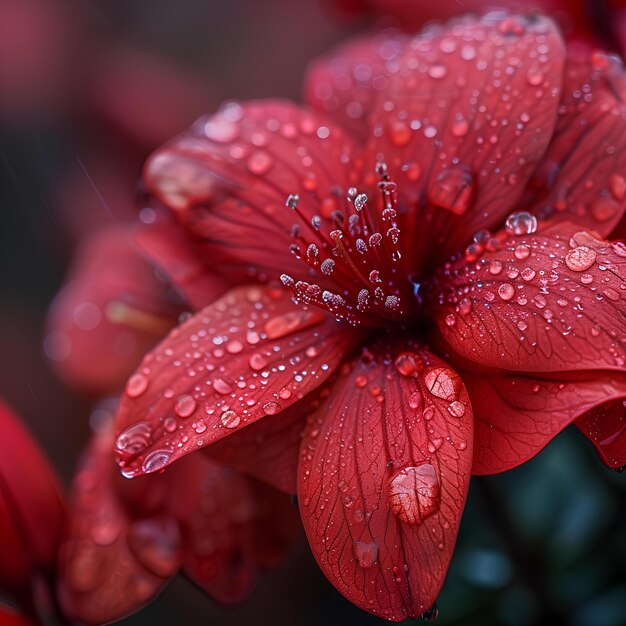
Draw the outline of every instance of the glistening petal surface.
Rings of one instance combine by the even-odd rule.
[[[146,358],[127,384],[117,417],[118,436],[115,449],[118,462],[127,476],[158,471],[176,459],[237,431],[268,415],[275,415],[301,399],[320,385],[334,372],[344,355],[359,335],[318,310],[295,306],[283,288],[251,286],[235,288],[218,301],[194,315],[176,329]]]
[[[480,19],[468,18],[426,30],[409,44],[386,91],[380,94],[378,105],[372,119],[373,131],[369,146],[370,156],[385,161],[398,190],[406,215],[401,229],[411,243],[404,251],[409,267],[418,275],[470,243],[474,232],[498,226],[521,195],[532,172],[547,148],[556,120],[563,71],[564,49],[558,29],[548,18],[511,16],[495,13]]]
[[[620,399],[626,396],[626,373],[580,372],[547,378],[521,373],[493,372],[469,372],[460,370],[471,400],[474,416],[474,451],[473,474],[490,474],[507,471],[527,461],[538,453],[559,433],[578,418],[592,409],[591,413],[597,414],[596,406],[603,404],[609,399]]]
[[[326,403],[311,418],[303,441],[299,472],[299,502],[305,530],[314,555],[331,583],[355,605],[384,619],[398,621],[423,614],[433,604],[443,584],[452,553],[467,492],[472,458],[472,410],[462,381],[447,364],[418,345],[408,342],[389,351],[366,351],[342,372]]]
[[[436,274],[428,291],[429,306],[443,336],[453,351],[468,359],[490,367],[515,371],[546,372],[585,370],[623,370],[626,362],[626,245],[608,243],[568,222],[549,225],[532,234],[512,235],[500,233],[498,251],[486,251],[478,258],[463,258],[443,266]],[[529,222],[525,217],[520,224]]]
[[[615,469],[623,469],[626,465],[626,399],[626,393],[622,393],[620,398],[609,401],[604,404],[593,409],[576,421],[578,427],[589,439],[594,445],[600,457],[606,465]]]
[[[301,264],[288,250],[294,242],[293,225],[298,224],[301,229],[312,230],[310,220],[315,214],[332,223],[331,214],[343,205],[347,189],[356,181],[358,165],[355,161],[353,142],[337,127],[318,114],[286,102],[260,101],[226,106],[214,116],[200,119],[187,132],[153,154],[146,164],[144,179],[150,192],[173,211],[189,231],[201,242],[208,259],[220,258],[220,273],[238,278],[252,277],[277,279],[281,273],[301,269]],[[303,221],[286,203],[288,195],[299,194]]]
[[[568,50],[564,81],[557,125],[548,149],[532,178],[524,204],[533,206],[532,211],[542,219],[550,217],[552,221],[569,220],[593,230],[606,237],[611,233],[626,209],[626,76],[621,60],[608,54],[579,45],[571,45]]]

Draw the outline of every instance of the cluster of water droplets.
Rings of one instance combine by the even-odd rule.
[[[246,301],[244,305],[231,293],[215,304],[213,315],[202,318],[180,353],[162,345],[148,357],[126,385],[125,396],[139,402],[149,389],[153,395],[151,402],[163,415],[158,422],[140,421],[129,426],[120,433],[115,443],[116,455],[123,474],[129,478],[141,473],[159,472],[177,456],[198,448],[223,435],[219,431],[232,431],[263,416],[276,414],[305,394],[311,382],[328,375],[331,366],[322,356],[330,338],[321,336],[315,327],[325,318],[320,312],[306,307],[294,310],[284,306],[290,300],[280,287],[267,290],[257,287],[241,288]],[[164,361],[183,377],[156,391],[150,387],[154,372]],[[184,325],[171,333],[173,338],[186,331]],[[175,392],[174,386],[184,389]]]
[[[382,162],[378,164],[380,202],[370,201],[367,195],[352,187],[347,191],[346,211],[335,210],[331,216],[333,229],[317,214],[308,221],[298,207],[299,195],[290,195],[285,203],[300,219],[292,228],[293,241],[289,250],[307,266],[307,275],[312,269],[319,277],[317,282],[307,281],[283,274],[280,280],[293,294],[297,301],[315,305],[354,325],[362,322],[377,325],[380,319],[396,320],[406,314],[411,306],[411,288],[400,262],[397,186],[388,176],[386,165]]]

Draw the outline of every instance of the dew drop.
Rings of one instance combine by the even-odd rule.
[[[220,422],[222,426],[228,429],[233,429],[239,426],[241,422],[241,418],[238,414],[231,410],[227,410],[222,414],[220,418]]]
[[[423,360],[417,354],[410,352],[404,352],[397,357],[394,363],[397,371],[404,376],[409,377],[417,377],[424,368]]]
[[[570,270],[577,272],[581,272],[590,268],[594,263],[596,259],[596,252],[592,249],[585,246],[577,246],[577,247],[569,251],[565,259],[565,263]]]
[[[456,400],[459,394],[461,386],[461,381],[458,375],[448,368],[441,367],[432,369],[426,373],[424,378],[428,391],[434,396],[449,401]]]
[[[446,66],[440,63],[436,63],[431,66],[428,70],[428,74],[431,78],[435,79],[439,79],[444,78],[447,74],[447,70]]]
[[[507,301],[511,300],[515,294],[515,290],[513,286],[509,283],[502,283],[498,288],[498,294],[502,300]]]
[[[152,473],[160,470],[167,465],[171,457],[171,451],[164,449],[158,449],[147,455],[142,464],[142,469],[144,473]]]
[[[435,468],[430,464],[406,467],[399,471],[391,478],[388,488],[388,500],[391,512],[401,520],[409,524],[416,525],[422,523],[425,519],[439,511],[440,490],[439,479]]]
[[[418,391],[412,392],[408,399],[408,404],[411,409],[415,410],[419,409],[419,408],[421,404],[421,393]]]
[[[462,402],[458,401],[453,401],[448,408],[448,412],[455,417],[460,418],[464,415],[466,410],[465,406]]]
[[[182,418],[187,418],[191,416],[197,408],[197,404],[195,400],[192,396],[187,394],[183,394],[176,399],[174,410],[177,415]]]
[[[512,213],[507,219],[505,225],[506,232],[511,235],[521,236],[536,233],[538,225],[537,218],[533,215],[525,211]]]
[[[261,151],[257,151],[250,156],[247,162],[247,166],[250,172],[255,175],[264,175],[270,170],[273,164],[272,157],[267,152]]]
[[[120,433],[116,441],[115,446],[117,450],[131,456],[142,452],[151,444],[152,430],[151,425],[147,422],[140,422],[129,427]]]
[[[448,210],[458,215],[464,214],[470,207],[475,190],[474,179],[468,168],[461,166],[453,166],[442,170],[429,188],[428,193],[428,197],[431,203]]]
[[[354,554],[359,565],[364,568],[372,567],[377,561],[379,548],[376,543],[372,543],[357,541],[355,541],[353,545]]]
[[[276,414],[280,412],[281,408],[280,404],[274,401],[269,401],[262,405],[263,410],[266,415],[272,415]]]
[[[142,374],[133,374],[129,379],[126,385],[126,394],[132,398],[136,398],[142,395],[146,390],[148,386],[149,382],[147,377]]]

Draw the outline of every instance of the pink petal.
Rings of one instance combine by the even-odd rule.
[[[621,61],[616,57],[580,45],[570,47],[566,63],[565,78],[555,133],[545,156],[531,180],[531,189],[524,203],[534,205],[533,211],[540,217],[550,216],[552,220],[571,220],[606,237],[611,233],[626,209],[626,76]]]
[[[85,456],[73,485],[68,526],[59,557],[58,591],[62,608],[67,616],[82,623],[100,624],[119,619],[139,609],[158,593],[179,568],[181,561],[181,536],[177,521],[163,508],[165,495],[163,477],[150,477],[131,483],[120,477],[111,458],[113,439],[111,431],[103,430],[93,441]],[[125,502],[124,497],[139,510],[133,516]],[[153,505],[152,510],[146,504],[150,498]]]
[[[51,467],[34,440],[11,409],[0,400],[0,511],[0,536],[2,540],[2,557],[0,561],[0,588],[19,595],[29,593],[28,589],[36,572],[49,573],[53,568],[65,513],[62,494],[58,481]],[[41,524],[42,519],[47,520],[44,528]]]
[[[295,305],[283,289],[251,286],[236,288],[212,305],[197,313],[176,329],[149,355],[128,382],[117,418],[118,438],[116,444],[116,455],[125,475],[130,476],[157,471],[184,455],[216,441],[268,415],[273,415],[289,407],[319,386],[333,373],[353,341],[358,341],[358,335],[319,311]]]
[[[303,441],[299,472],[299,501],[305,530],[317,561],[333,585],[358,607],[387,620],[398,621],[423,614],[434,603],[442,586],[452,553],[466,496],[471,467],[472,445],[472,412],[464,385],[458,375],[443,361],[409,341],[404,350],[396,346],[391,352],[375,349],[373,354],[367,351],[349,367],[345,367],[327,402],[311,418]]]
[[[138,229],[134,235],[134,241],[139,251],[157,267],[162,270],[184,300],[194,310],[198,310],[210,304],[226,292],[228,284],[220,278],[202,261],[200,253],[195,243],[172,217],[158,213],[154,224]]]
[[[604,404],[593,409],[576,421],[576,426],[590,439],[604,463],[610,467],[623,471],[626,464],[626,407],[625,402],[626,394],[623,390],[620,398],[609,401]]]
[[[100,232],[85,241],[77,254],[68,282],[53,303],[49,313],[47,334],[44,345],[47,356],[52,360],[58,372],[70,383],[87,390],[103,393],[118,390],[146,352],[173,326],[182,309],[181,304],[168,295],[168,286],[156,276],[154,267],[143,258],[132,245],[131,226],[116,226]]]
[[[368,120],[379,94],[387,87],[389,82],[388,69],[394,67],[405,48],[408,38],[400,33],[390,30],[374,36],[355,40],[338,48],[327,56],[315,60],[309,68],[305,80],[305,96],[310,105],[332,118],[355,137],[362,141],[367,140],[369,133]]]
[[[346,190],[352,184],[358,164],[354,162],[352,142],[339,130],[317,115],[287,103],[269,101],[243,104],[229,104],[213,117],[202,118],[187,132],[152,155],[146,166],[144,178],[149,191],[174,212],[188,230],[201,240],[206,257],[213,263],[218,259],[221,273],[249,280],[250,275],[278,279],[282,273],[306,268],[288,249],[297,241],[291,231],[295,223],[308,234],[312,230],[310,219],[314,214],[330,220],[331,214],[343,205]],[[285,205],[290,194],[300,195],[299,214]]]
[[[624,317],[626,313],[626,246],[605,242],[569,223],[563,222],[543,228],[535,234],[516,236],[502,233],[497,237],[502,243],[496,252],[485,251],[479,259],[471,256],[443,266],[436,275],[428,291],[429,308],[443,336],[453,351],[468,359],[490,367],[515,371],[546,372],[585,370],[623,370],[626,360]],[[529,219],[521,218],[521,225],[529,225]]]
[[[405,213],[402,231],[410,234],[404,255],[410,268],[418,275],[469,243],[474,233],[500,224],[524,190],[527,181],[546,149],[556,120],[564,58],[563,44],[557,29],[549,19],[538,17],[509,17],[496,12],[478,20],[469,18],[438,28],[430,28],[409,45],[378,104],[372,120],[373,136],[370,142],[370,153],[387,163],[390,176],[396,182]]]
[[[461,370],[470,398],[474,415],[474,449],[473,474],[490,474],[507,471],[527,461],[539,452],[568,425],[594,407],[612,398],[622,398],[626,396],[626,375],[618,373],[610,377],[604,372],[584,372],[551,378],[542,378],[530,375],[501,372],[469,372]]]

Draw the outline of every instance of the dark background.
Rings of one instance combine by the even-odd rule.
[[[199,113],[214,110],[224,98],[286,97],[298,99],[306,61],[349,34],[369,28],[368,18],[351,17],[315,0],[176,0],[88,1],[0,0],[0,392],[22,415],[68,485],[79,451],[89,437],[90,398],[71,391],[56,378],[43,352],[46,309],[59,288],[77,242],[89,232],[129,214],[142,159],[161,139],[158,129],[147,136],[133,135],[134,121],[152,114],[144,101],[127,109],[130,132],[106,118],[107,97],[128,93],[122,81],[100,86],[97,80],[111,58],[148,61],[149,68],[181,80],[191,92],[189,109],[162,127],[169,134],[183,129]],[[574,626],[618,626],[626,623],[626,477],[605,468],[582,436],[571,428],[534,460],[507,475],[473,480],[455,557],[439,603],[441,624],[490,625],[570,624]],[[157,624],[257,626],[383,624],[350,605],[324,580],[303,539],[283,567],[265,576],[248,602],[238,609],[222,610],[183,578],[177,578],[153,604],[123,623],[130,625]],[[157,108],[167,93],[149,92]],[[21,1],[29,8],[14,9]]]

